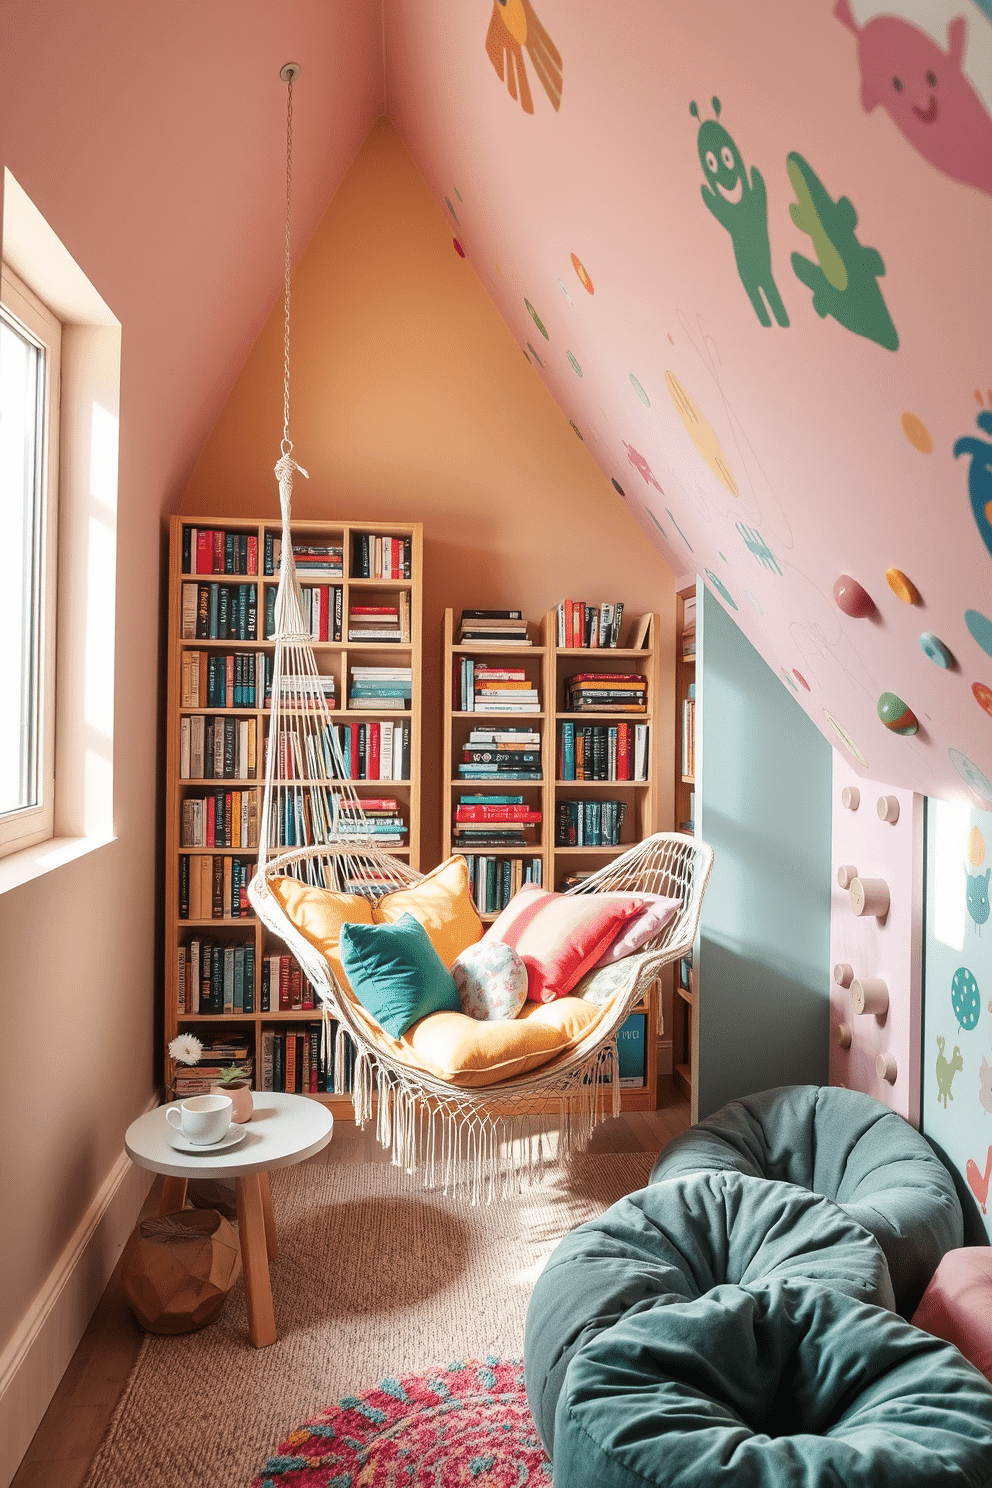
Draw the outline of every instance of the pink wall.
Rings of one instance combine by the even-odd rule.
[[[161,7],[97,0],[85,5],[6,0],[0,12],[0,156],[123,324],[118,518],[115,842],[0,898],[0,1111],[6,1203],[0,1221],[0,1350],[8,1342],[121,1153],[124,1129],[152,1097],[157,1078],[155,981],[161,976],[156,799],[159,793],[159,601],[162,570],[161,516],[173,507],[220,405],[271,304],[281,280],[285,94],[278,67],[292,56],[320,83],[296,111],[297,242],[303,245],[382,104],[381,16],[359,0],[297,0],[252,8],[251,25],[235,0]],[[347,54],[339,46],[342,25],[350,35]]]
[[[985,507],[992,498],[992,292],[988,248],[992,234],[992,20],[971,0],[851,0],[850,25],[829,1],[763,0],[759,6],[704,0],[683,7],[639,0],[613,5],[546,0],[487,7],[385,0],[389,113],[502,316],[605,473],[623,487],[632,513],[675,567],[699,572],[818,727],[859,773],[924,793],[992,801],[992,604],[988,598],[992,533]],[[871,618],[853,620],[833,603],[832,584],[844,572],[859,580],[875,603]],[[876,715],[879,697],[890,690],[914,709],[920,727],[912,738],[888,732]],[[943,640],[957,664],[944,671],[920,648],[924,632]],[[921,599],[906,605],[885,580],[890,567],[909,575]],[[523,107],[519,71],[529,80],[529,112]]]
[[[855,979],[882,980],[889,1000],[885,1012],[855,1011],[850,987],[831,980],[830,1083],[868,1092],[919,1126],[921,1081],[920,1058],[923,910],[923,797],[861,777],[835,751],[832,794],[831,968],[848,965]],[[838,871],[856,869],[859,880],[882,880],[888,891],[890,908],[883,917],[853,912],[851,893],[838,882]],[[876,1068],[877,1057],[890,1055],[895,1061],[895,1081],[886,1079]],[[896,801],[899,815],[895,823],[880,818],[878,800]],[[844,790],[857,791],[860,799],[853,810],[843,804]],[[842,1026],[850,1031],[851,1043],[845,1050],[837,1038]]]

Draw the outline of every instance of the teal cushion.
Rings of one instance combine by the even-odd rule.
[[[873,1236],[832,1201],[790,1184],[769,1182],[731,1172],[715,1172],[655,1184],[629,1196],[563,1238],[534,1286],[526,1320],[524,1357],[528,1400],[543,1441],[557,1464],[556,1408],[571,1361],[602,1333],[609,1338],[615,1325],[641,1312],[650,1313],[657,1336],[663,1338],[671,1305],[695,1300],[727,1283],[751,1286],[772,1279],[829,1286],[861,1302],[891,1309],[894,1299],[885,1259]],[[575,1482],[599,1482],[591,1476]]]
[[[461,1011],[457,985],[432,945],[426,930],[411,913],[404,913],[396,922],[379,924],[344,923],[340,933],[341,964],[356,997],[386,1032],[399,1039],[415,1022],[431,1013],[444,1010]]]
[[[963,1216],[951,1177],[924,1137],[885,1104],[861,1092],[831,1087],[784,1086],[732,1101],[671,1141],[661,1153],[652,1172],[652,1182],[708,1171],[731,1171],[795,1184],[834,1200],[875,1236],[888,1261],[898,1311],[910,1318],[944,1253],[963,1244]]]
[[[978,1488],[989,1483],[992,1463],[992,1386],[951,1346],[925,1334],[894,1314],[812,1281],[770,1280],[747,1286],[722,1285],[693,1300],[674,1298],[631,1310],[614,1326],[595,1334],[571,1360],[556,1408],[552,1480],[560,1488],[594,1484],[600,1488],[838,1488]]]

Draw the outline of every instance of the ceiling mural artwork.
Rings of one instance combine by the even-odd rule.
[[[984,192],[992,194],[992,118],[962,70],[968,24],[962,15],[952,20],[947,29],[947,51],[943,51],[931,37],[901,17],[883,14],[859,28],[847,0],[837,0],[833,14],[857,36],[862,105],[867,113],[881,106],[908,142],[937,169]]]
[[[702,0],[681,8],[636,0],[608,8],[591,0],[539,0],[539,18],[527,0],[385,1],[387,90],[391,118],[516,341],[604,474],[604,514],[620,498],[678,576],[698,573],[827,740],[875,780],[992,810],[992,407],[984,392],[992,380],[992,24],[977,0]],[[455,194],[453,182],[472,179],[470,199]]]
[[[522,51],[527,51],[535,71],[554,109],[560,109],[562,90],[562,58],[547,32],[537,17],[528,0],[495,0],[486,40],[486,51],[500,80],[505,81],[511,98],[519,100],[524,111],[533,114],[534,108]]]

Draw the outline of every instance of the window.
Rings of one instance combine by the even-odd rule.
[[[54,819],[56,576],[59,399],[61,344],[61,323],[5,264],[0,292],[0,542],[3,554],[4,581],[0,586],[0,770],[0,854],[16,850],[52,836]]]

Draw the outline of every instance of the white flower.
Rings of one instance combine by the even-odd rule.
[[[168,1051],[172,1058],[179,1063],[187,1065],[196,1065],[201,1057],[203,1050],[202,1042],[195,1036],[188,1033],[179,1035],[171,1041],[168,1047]]]

